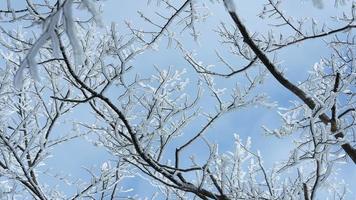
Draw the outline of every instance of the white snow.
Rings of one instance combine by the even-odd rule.
[[[80,65],[83,63],[84,59],[84,53],[79,41],[77,38],[76,33],[76,27],[74,23],[73,15],[72,10],[72,6],[73,0],[68,0],[65,5],[63,9],[63,14],[65,19],[65,23],[66,31],[67,35],[73,50],[73,53],[75,61],[75,65]]]
[[[22,88],[23,82],[23,72],[26,67],[28,67],[31,75],[34,80],[36,81],[40,81],[40,78],[38,74],[37,64],[35,58],[36,55],[39,50],[49,38],[49,36],[48,32],[44,32],[31,48],[25,58],[21,63],[20,66],[15,75],[14,82],[14,86],[18,89]]]
[[[104,22],[103,24],[101,17],[100,12],[97,5],[95,5],[95,1],[91,0],[82,0],[82,2],[89,11],[92,14],[95,21],[98,26],[103,27]]]

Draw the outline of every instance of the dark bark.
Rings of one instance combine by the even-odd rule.
[[[249,34],[245,26],[241,21],[235,12],[229,12],[230,15],[243,37],[245,43],[249,46],[259,59],[273,76],[279,83],[293,93],[303,101],[310,109],[314,109],[316,106],[316,104],[312,98],[308,96],[305,92],[285,78],[281,72],[277,68],[270,60],[267,56],[257,45],[253,40]],[[348,155],[353,161],[356,165],[356,150],[348,143],[344,143],[346,144],[341,145],[342,148]],[[317,117],[326,125],[331,122],[331,119],[324,113]],[[344,134],[341,132],[334,135],[336,139],[343,138]]]

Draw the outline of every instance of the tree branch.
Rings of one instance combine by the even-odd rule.
[[[306,94],[305,92],[285,78],[281,72],[277,68],[269,59],[265,53],[258,47],[252,39],[247,30],[245,26],[241,21],[235,12],[229,12],[230,15],[243,37],[244,41],[252,50],[264,65],[279,83],[300,98],[309,108],[313,110],[316,106],[316,104],[311,97]],[[356,150],[348,143],[344,143],[346,144],[340,145],[353,161],[356,165]],[[324,124],[328,124],[331,119],[323,112],[319,117]],[[343,138],[344,134],[341,132],[334,136],[337,138]]]

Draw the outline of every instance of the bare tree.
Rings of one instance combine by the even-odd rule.
[[[101,14],[106,11],[95,0],[79,0],[35,1],[27,0],[19,4],[9,1],[0,4],[1,56],[3,65],[1,69],[0,96],[1,113],[0,118],[0,198],[8,199],[135,199],[124,186],[125,180],[132,176],[140,178],[151,185],[154,199],[312,199],[328,197],[343,199],[352,195],[337,175],[340,164],[351,165],[356,164],[355,105],[354,93],[355,85],[355,23],[356,5],[354,1],[335,1],[335,8],[341,5],[345,12],[338,16],[329,16],[331,24],[318,25],[314,19],[293,17],[282,9],[287,2],[279,0],[265,0],[259,15],[261,23],[270,24],[267,31],[255,32],[240,18],[242,7],[236,7],[233,0],[213,1],[184,0],[180,1],[157,0],[155,6],[152,1],[147,2],[155,11],[152,15],[139,11],[138,15],[145,23],[145,28],[140,27],[126,20],[126,29],[113,22],[109,25],[102,21]],[[238,134],[224,134],[227,140],[234,140],[234,148],[227,152],[219,152],[219,144],[205,135],[214,129],[214,125],[228,113],[249,109],[253,106],[265,107],[278,111],[278,105],[265,94],[258,91],[270,74],[277,81],[275,87],[282,87],[299,99],[290,103],[288,108],[278,112],[283,123],[278,129],[272,130],[266,125],[262,127],[266,134],[287,140],[293,135],[294,145],[288,157],[270,167],[266,167],[260,152],[253,150],[250,137],[244,142]],[[111,161],[102,163],[101,167],[87,168],[91,181],[80,182],[64,175],[59,176],[46,164],[54,149],[74,139],[84,140],[89,138],[93,144],[107,150],[112,157]],[[326,55],[310,68],[307,78],[295,84],[284,72],[286,67],[277,56],[286,49],[310,41],[322,41],[330,50],[330,55]],[[204,20],[211,17],[209,6],[225,8],[227,16],[224,23],[212,28],[225,53],[215,52],[220,64],[219,69],[199,60],[199,56],[179,34],[190,34],[195,42],[199,43],[201,25],[207,25]],[[154,53],[160,55],[162,46],[166,45],[186,61],[186,68],[155,66],[152,73],[136,63],[142,53]],[[68,133],[56,134],[56,130],[69,124],[66,118],[79,110],[82,105],[93,115],[71,122],[77,127]],[[63,182],[76,190],[72,193],[58,190],[47,183],[45,175],[54,177],[59,184]],[[204,148],[204,153],[196,157],[191,151]],[[232,82],[228,89],[222,88],[220,81]],[[317,8],[323,8],[323,1],[312,1]],[[22,28],[29,30],[32,34],[24,32]],[[96,122],[88,122],[89,118]]]

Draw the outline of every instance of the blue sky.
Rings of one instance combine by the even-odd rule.
[[[251,136],[253,150],[260,150],[266,165],[271,166],[276,161],[287,158],[288,152],[295,136],[289,136],[281,139],[264,135],[260,125],[266,125],[271,129],[278,128],[280,121],[275,109],[269,109],[258,107],[250,107],[227,114],[216,123],[213,128],[206,133],[207,137],[219,144],[219,152],[233,150],[233,135],[237,132],[244,140]],[[93,147],[90,143],[82,139],[77,139],[68,143],[55,147],[53,156],[49,158],[47,164],[56,171],[66,175],[71,174],[73,178],[78,177],[86,181],[89,177],[83,167],[95,166],[100,167],[102,163],[113,158],[102,148]],[[220,64],[214,51],[227,52],[226,48],[222,47],[217,39],[217,34],[213,31],[220,22],[232,24],[230,19],[222,4],[206,2],[212,14],[206,21],[197,24],[198,30],[202,33],[197,43],[185,31],[180,37],[187,48],[196,50],[198,58],[207,64],[215,64],[218,68]],[[303,80],[307,75],[308,69],[323,56],[328,56],[329,51],[321,41],[310,41],[298,46],[290,47],[281,51],[278,56],[286,68],[286,76],[294,82]],[[138,0],[123,1],[113,0],[105,0],[103,4],[103,20],[109,27],[112,21],[117,23],[119,33],[127,33],[127,28],[123,21],[127,20],[131,21],[135,27],[149,27],[138,16],[137,12],[138,8],[145,13],[151,13],[156,9],[155,4],[147,5],[146,1]],[[187,76],[193,80],[196,76],[191,68],[181,55],[178,49],[171,48],[167,49],[163,39],[158,51],[147,52],[137,57],[133,64],[139,72],[145,72],[144,76],[150,76],[154,65],[164,68],[172,66],[176,69],[188,68]],[[264,32],[272,28],[267,26],[268,20],[263,25],[257,15],[262,6],[261,1],[237,1],[237,10],[251,32]],[[316,17],[320,22],[329,21],[323,16],[330,16],[330,13],[336,14],[331,3],[326,5],[326,9],[320,10],[312,7],[310,1],[291,1],[282,5],[290,15]],[[270,77],[269,75],[265,84],[259,88],[256,92],[266,92],[270,97],[271,101],[277,101],[281,107],[292,106],[289,101],[297,99]],[[352,188],[356,188],[356,168],[350,163],[341,167],[340,175]],[[135,188],[138,195],[142,197],[151,193],[147,188],[147,183],[136,178],[124,182],[122,186]],[[80,106],[68,117],[75,119],[90,114],[86,106]],[[230,89],[238,78],[234,77],[228,80],[224,79],[217,79],[218,86]],[[55,135],[71,131],[71,125],[63,127],[57,127]],[[198,155],[203,154],[205,150],[196,145],[196,148],[188,151]],[[235,58],[228,54],[224,54],[229,61],[239,67],[240,63],[235,63]],[[74,192],[75,188],[63,187],[68,192]],[[45,176],[42,178],[50,184],[53,180]],[[204,104],[207,110],[211,106],[212,102]],[[192,125],[192,129],[200,128],[200,124]],[[13,5],[21,7],[19,1],[15,1]],[[338,12],[342,11],[343,7],[339,7]],[[93,121],[89,117],[86,121]]]

